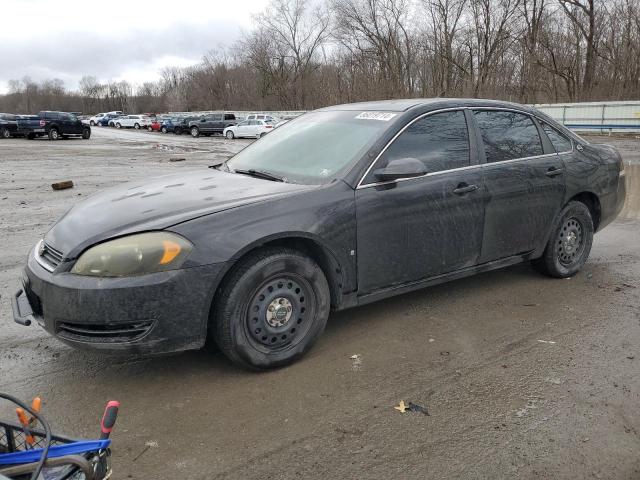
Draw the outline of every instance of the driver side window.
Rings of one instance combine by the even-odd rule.
[[[366,183],[375,182],[371,175],[374,170],[386,167],[390,161],[403,158],[414,158],[423,162],[428,173],[465,167],[470,165],[470,156],[469,135],[464,112],[460,110],[444,112],[426,116],[410,124],[393,142],[382,155],[368,176]]]

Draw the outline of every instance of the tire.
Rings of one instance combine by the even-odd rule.
[[[121,124],[120,123],[116,123],[115,126],[118,130],[119,129],[121,128]]]
[[[197,138],[200,135],[198,127],[195,127],[195,126],[190,129],[190,133],[193,138]]]
[[[235,138],[234,132],[230,130],[228,130],[225,135],[227,139],[232,140]]]
[[[90,126],[95,126],[96,124],[92,119],[90,122]]]
[[[8,128],[3,128],[1,129],[0,130],[0,138],[7,139],[11,138],[11,134]]]
[[[161,130],[162,133],[165,134],[167,133],[167,131],[166,127],[162,127]]]
[[[30,133],[26,135],[26,137],[28,140],[32,140],[36,138],[35,134]]]
[[[140,129],[140,125],[137,123],[134,124],[134,129],[138,130]]]
[[[88,128],[84,128],[82,131],[82,138],[86,140],[90,139],[91,135],[91,130]]]
[[[258,133],[256,136],[257,139],[260,139],[261,138],[263,134],[262,133]]]
[[[49,130],[48,137],[51,140],[59,140],[60,138],[60,134],[57,128],[52,128]]]
[[[587,260],[592,246],[594,231],[593,221],[589,210],[583,202],[571,201],[561,211],[558,222],[551,234],[542,256],[533,263],[537,269],[546,275],[557,278],[564,278],[571,277],[581,269]]]
[[[233,268],[214,301],[212,333],[218,346],[232,362],[245,368],[256,370],[265,370],[279,367],[292,363],[304,355],[313,345],[325,328],[330,309],[330,295],[328,283],[322,270],[313,260],[296,250],[285,248],[267,248],[246,257]]]

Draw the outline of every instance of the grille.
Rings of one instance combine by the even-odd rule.
[[[142,337],[151,330],[154,321],[140,321],[138,322],[112,324],[79,324],[62,322],[57,325],[57,332],[59,336],[66,339],[86,342],[103,343],[117,343],[134,341]]]
[[[63,258],[63,254],[49,245],[45,242],[43,242],[41,254],[40,256],[48,263],[55,268],[60,264]]]

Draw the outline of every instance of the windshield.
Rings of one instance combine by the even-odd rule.
[[[364,153],[390,125],[391,121],[397,114],[385,112],[384,119],[358,111],[322,111],[307,113],[274,130],[233,157],[227,164],[230,169],[247,171],[252,170],[271,173],[294,183],[311,184],[323,184],[330,181],[360,158]]]

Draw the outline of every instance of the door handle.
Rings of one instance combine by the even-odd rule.
[[[458,195],[463,195],[467,193],[472,192],[478,189],[478,185],[469,185],[465,183],[460,183],[457,188],[453,190],[453,194],[454,193]]]
[[[545,174],[546,176],[550,177],[554,177],[560,175],[562,175],[564,171],[562,168],[550,167]]]

